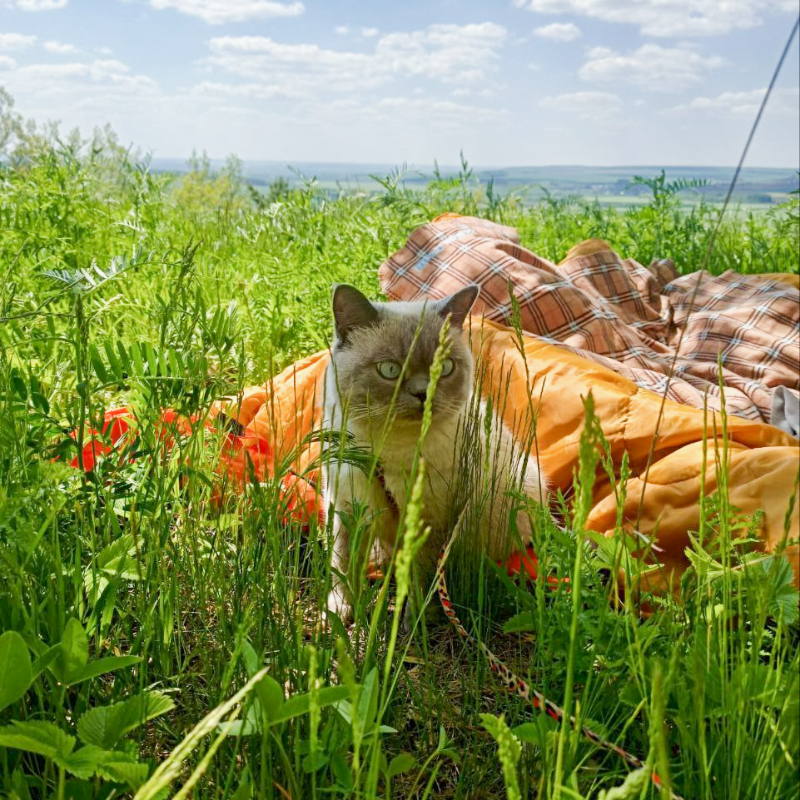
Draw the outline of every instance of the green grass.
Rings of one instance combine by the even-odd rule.
[[[284,524],[277,480],[250,486],[242,496],[215,503],[215,437],[198,429],[169,448],[155,426],[163,407],[204,417],[215,399],[263,381],[285,365],[328,344],[330,284],[345,280],[378,297],[377,266],[419,225],[447,209],[488,217],[518,228],[525,246],[556,261],[581,238],[600,237],[639,262],[670,256],[684,273],[701,267],[718,211],[703,205],[681,211],[676,194],[657,190],[647,206],[615,210],[594,202],[549,199],[530,208],[477,187],[469,175],[433,181],[423,192],[404,189],[392,175],[376,196],[333,195],[311,184],[265,198],[242,181],[236,162],[215,175],[201,161],[182,179],[154,174],[103,134],[88,144],[39,134],[23,139],[0,172],[0,686],[0,792],[16,798],[127,796],[149,779],[140,797],[155,797],[173,778],[196,798],[506,797],[595,798],[625,781],[625,766],[501,692],[477,651],[446,628],[421,629],[412,639],[398,637],[392,611],[394,584],[363,585],[350,635],[315,624],[330,584],[326,531]],[[607,736],[669,774],[675,788],[687,798],[795,798],[798,790],[799,736],[797,595],[783,559],[755,560],[748,550],[749,521],[729,507],[722,480],[720,491],[705,501],[703,528],[677,602],[665,599],[646,621],[629,605],[615,607],[601,572],[627,554],[624,537],[595,549],[580,543],[581,502],[569,512],[566,532],[542,515],[537,524],[538,555],[556,574],[582,577],[574,593],[513,584],[485,565],[469,575],[454,562],[451,584],[463,618],[526,678]],[[797,270],[798,205],[793,201],[761,215],[741,214],[723,222],[708,268],[758,272]],[[67,466],[79,440],[105,410],[123,404],[135,410],[138,434],[118,457],[104,459],[89,476]],[[615,797],[657,797],[653,787],[633,788],[636,776]]]

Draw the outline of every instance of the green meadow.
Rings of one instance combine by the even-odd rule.
[[[398,629],[393,607],[406,579],[359,582],[354,626],[319,622],[331,581],[329,529],[287,521],[277,474],[218,501],[221,435],[201,428],[162,437],[157,426],[164,408],[205,419],[214,401],[254,385],[330,342],[330,285],[348,281],[378,299],[377,267],[419,226],[445,210],[482,216],[516,227],[527,248],[556,261],[579,240],[597,236],[639,262],[670,256],[684,273],[702,267],[720,211],[704,202],[682,207],[691,179],[670,182],[657,173],[641,176],[647,202],[616,206],[550,195],[532,204],[481,180],[467,165],[415,187],[404,184],[400,170],[379,177],[376,191],[331,190],[310,179],[253,188],[233,157],[219,170],[197,157],[181,175],[153,171],[148,158],[122,147],[107,130],[86,141],[51,129],[20,129],[7,141],[0,169],[0,792],[11,798],[283,798],[546,798],[600,800],[668,797],[647,780],[653,768],[686,800],[791,800],[800,789],[800,635],[797,594],[787,560],[753,552],[758,519],[745,517],[727,501],[723,466],[719,490],[704,500],[703,520],[676,598],[654,598],[655,613],[644,619],[633,604],[610,602],[608,547],[594,547],[580,526],[595,469],[604,470],[603,439],[588,423],[577,488],[563,500],[563,528],[538,511],[536,549],[550,574],[572,577],[575,592],[508,580],[490,565],[451,560],[448,570],[453,598],[466,625],[536,687],[601,734],[646,760],[639,772],[502,691],[477,648],[446,626],[420,624],[410,637]],[[721,225],[706,268],[747,272],[797,271],[800,221],[797,192],[764,213],[733,208]],[[122,445],[87,474],[68,465],[107,409],[130,407],[137,421]],[[630,559],[631,579],[643,565]]]

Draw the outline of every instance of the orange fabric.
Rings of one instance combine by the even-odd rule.
[[[765,273],[761,276],[766,279],[778,281],[795,288],[800,289],[800,273]]]
[[[472,318],[473,350],[488,365],[504,365],[490,376],[486,391],[495,390],[508,379],[508,401],[504,414],[510,428],[533,399],[538,415],[537,436],[540,461],[554,488],[568,489],[576,466],[584,413],[582,398],[592,391],[597,415],[610,446],[617,472],[625,451],[629,452],[632,475],[628,483],[623,525],[632,532],[639,516],[638,532],[656,539],[665,569],[649,579],[646,588],[661,589],[686,567],[684,549],[689,546],[688,533],[699,529],[699,495],[716,490],[715,449],[721,441],[721,417],[709,411],[706,421],[708,456],[704,487],[700,486],[705,413],[700,409],[666,400],[646,489],[642,483],[662,401],[660,396],[639,387],[613,371],[542,340],[525,336],[521,349],[515,333],[504,326]],[[734,416],[727,416],[730,502],[745,514],[764,511],[760,534],[765,551],[773,551],[785,538],[784,525],[800,462],[799,441],[772,426]],[[328,351],[322,351],[288,368],[263,387],[249,388],[242,397],[220,406],[274,450],[276,465],[288,457],[300,472],[319,454],[316,445],[303,445],[303,440],[319,422]],[[599,478],[587,527],[607,536],[613,535],[616,516],[615,502],[606,480]],[[800,532],[800,508],[795,507],[789,521],[788,539],[795,541],[786,550],[797,578],[799,572],[797,539]]]

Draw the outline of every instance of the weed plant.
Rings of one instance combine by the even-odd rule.
[[[615,759],[500,691],[476,648],[421,620],[413,639],[399,634],[392,606],[406,579],[421,532],[415,501],[406,512],[403,546],[382,581],[359,583],[353,630],[317,625],[330,584],[329,530],[285,520],[278,479],[267,479],[219,502],[219,436],[199,426],[163,436],[162,408],[205,419],[215,399],[261,382],[292,361],[328,345],[330,284],[344,280],[378,296],[376,267],[403,244],[411,229],[445,210],[480,215],[517,227],[526,246],[556,261],[581,238],[600,237],[639,262],[670,256],[684,273],[700,267],[718,211],[702,204],[686,214],[676,206],[679,187],[651,178],[652,204],[620,212],[583,199],[548,200],[533,206],[476,185],[466,162],[455,180],[437,176],[423,193],[404,189],[398,170],[375,196],[322,191],[312,181],[260,195],[247,186],[235,159],[218,175],[199,157],[184,176],[158,175],[103,130],[87,142],[49,130],[18,131],[0,169],[0,793],[13,798],[177,797],[214,798],[609,798],[657,797],[657,790]],[[582,526],[595,469],[608,469],[622,508],[624,484],[613,472],[601,432],[589,409],[574,499],[562,502],[562,526],[534,507],[541,570],[572,579],[572,590],[514,582],[489,563],[453,582],[454,599],[464,620],[527,679],[600,733],[645,758],[687,799],[768,800],[797,797],[800,756],[797,599],[787,561],[751,552],[757,519],[744,518],[726,499],[724,446],[708,452],[722,476],[717,493],[703,499],[702,520],[677,597],[653,599],[656,611],[646,619],[602,577],[623,565],[631,583],[644,567],[624,533],[592,543]],[[766,214],[733,217],[723,224],[708,269],[761,272],[797,270],[798,205],[796,200]],[[68,466],[108,409],[129,406],[136,420],[122,445],[87,472]]]

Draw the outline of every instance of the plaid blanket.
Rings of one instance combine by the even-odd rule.
[[[672,261],[665,259],[645,267],[631,259],[622,259],[602,240],[588,240],[573,248],[558,266],[522,247],[514,229],[484,220],[447,214],[414,231],[405,246],[382,265],[378,273],[384,293],[392,300],[439,299],[473,282],[481,287],[474,312],[508,325],[512,308],[510,291],[519,303],[523,330],[609,368],[642,387],[688,405],[702,407],[706,396],[709,409],[719,410],[723,402],[728,413],[770,423],[775,389],[782,386],[781,397],[800,395],[800,294],[797,288],[781,280],[753,274],[695,272],[681,277]]]

